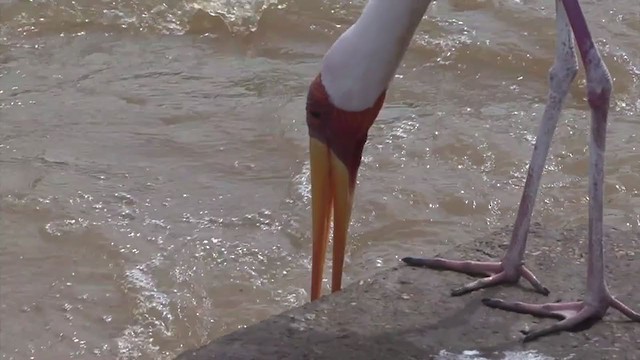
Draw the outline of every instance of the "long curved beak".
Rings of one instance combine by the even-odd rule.
[[[333,214],[334,220],[333,243],[333,267],[331,288],[332,292],[340,291],[341,286],[347,236],[351,213],[357,168],[351,169],[332,151],[328,145],[314,137],[310,137],[310,155],[312,198],[312,233],[313,245],[312,268],[311,301],[316,300],[321,294],[323,275],[323,270],[326,256],[330,221]],[[362,148],[360,146],[360,151],[350,154],[358,157],[358,166]]]

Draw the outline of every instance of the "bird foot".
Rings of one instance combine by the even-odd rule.
[[[423,267],[436,270],[442,270],[453,271],[467,274],[473,276],[487,276],[451,291],[451,296],[460,296],[474,291],[479,289],[491,287],[503,284],[513,284],[517,283],[520,277],[524,277],[533,287],[536,292],[546,296],[551,292],[545,287],[544,287],[534,274],[523,265],[512,266],[508,266],[506,262],[487,262],[450,260],[438,258],[420,258],[406,257],[401,260],[408,265],[415,267]]]
[[[601,297],[602,301],[597,301],[595,306],[582,301],[559,303],[533,304],[518,302],[508,302],[500,299],[488,298],[482,300],[483,304],[491,308],[531,315],[539,317],[553,318],[561,321],[549,327],[534,331],[530,331],[526,333],[523,342],[528,342],[544,336],[563,331],[571,330],[580,325],[587,325],[602,319],[609,307],[612,307],[619,311],[633,321],[640,322],[640,313],[635,312],[607,292]]]

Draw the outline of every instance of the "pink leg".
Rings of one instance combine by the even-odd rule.
[[[580,302],[544,304],[539,305],[516,302],[507,302],[497,299],[484,299],[483,303],[489,307],[538,316],[556,318],[561,320],[553,326],[529,333],[523,341],[530,341],[543,336],[562,331],[569,330],[586,321],[602,319],[609,307],[615,308],[631,320],[640,322],[640,314],[633,311],[611,295],[604,278],[603,231],[603,196],[605,139],[610,96],[612,88],[609,73],[600,56],[592,40],[583,14],[577,0],[562,0],[562,4],[557,3],[558,21],[568,23],[573,30],[586,72],[588,95],[588,101],[592,111],[590,149],[589,196],[589,220],[587,286],[586,299]]]
[[[507,251],[500,262],[464,262],[434,258],[422,259],[407,257],[401,260],[411,266],[417,266],[440,270],[450,270],[475,275],[488,275],[488,277],[466,285],[452,291],[452,296],[462,295],[478,289],[504,284],[516,283],[522,276],[532,285],[535,291],[546,296],[549,292],[534,275],[531,271],[524,266],[524,255],[531,218],[543,171],[553,135],[561,112],[562,104],[567,94],[578,69],[570,27],[565,16],[557,18],[557,42],[555,62],[550,71],[550,90],[547,102],[532,154],[527,176],[511,238]]]

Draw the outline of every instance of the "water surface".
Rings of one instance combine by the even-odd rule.
[[[308,143],[304,109],[307,86],[318,70],[321,57],[338,35],[358,17],[364,2],[305,0],[274,1],[124,0],[0,0],[0,352],[2,359],[169,359],[184,350],[307,301],[311,254]],[[370,133],[359,178],[345,278],[346,284],[397,263],[405,255],[431,255],[513,222],[547,89],[547,73],[554,56],[554,6],[552,0],[451,1],[432,4],[388,93],[386,105]],[[606,223],[626,229],[640,229],[640,8],[635,0],[621,0],[614,3],[586,0],[581,3],[615,82],[606,155]],[[534,219],[556,228],[587,222],[588,115],[582,71],[571,89],[546,168]]]

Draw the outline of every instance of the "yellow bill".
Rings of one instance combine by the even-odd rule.
[[[322,292],[323,271],[325,262],[331,219],[333,214],[333,268],[331,288],[332,292],[340,291],[341,287],[347,236],[353,200],[353,185],[355,181],[350,181],[350,173],[346,165],[331,151],[327,145],[312,137],[310,143],[311,186],[312,190],[312,238],[313,244],[312,267],[311,301],[318,299]]]

